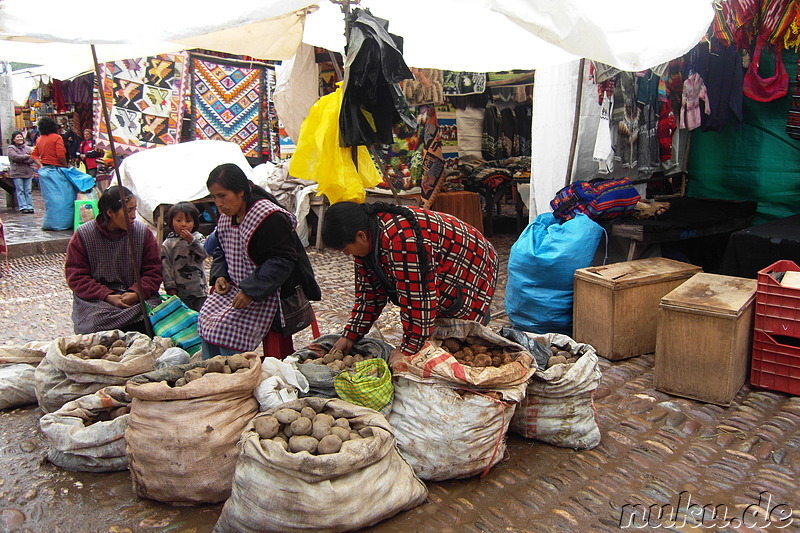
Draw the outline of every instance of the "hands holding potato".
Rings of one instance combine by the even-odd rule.
[[[128,308],[133,305],[139,302],[139,297],[137,293],[133,292],[126,292],[122,294],[109,294],[105,299],[106,302],[116,307],[123,309]]]

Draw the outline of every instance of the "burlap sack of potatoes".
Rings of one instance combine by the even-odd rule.
[[[2,409],[36,403],[36,396],[34,386],[35,367],[28,364],[9,364],[7,365],[0,365],[0,409]]]
[[[25,363],[33,365],[37,365],[41,362],[45,355],[48,347],[52,341],[33,341],[20,345],[0,346],[0,365],[5,364]]]
[[[300,395],[328,398],[333,398],[337,396],[334,384],[335,378],[340,373],[324,365],[301,364],[307,359],[316,358],[329,352],[333,346],[341,337],[340,335],[331,334],[321,336],[305,347],[298,350],[292,355],[299,359],[298,369],[306,378],[309,384],[309,391]],[[390,353],[394,347],[380,340],[369,337],[365,337],[353,344],[351,355],[359,354],[382,358],[388,362]]]
[[[129,405],[131,399],[122,386],[108,386],[94,393],[69,402],[53,413],[45,414],[39,421],[41,430],[47,438],[50,445],[47,457],[53,464],[68,470],[91,472],[107,472],[127,469],[127,459],[124,435],[127,424],[128,415],[124,414],[111,420],[96,421],[99,415],[104,412]]]
[[[46,355],[35,371],[35,389],[40,408],[46,413],[55,411],[70,401],[91,394],[104,387],[111,385],[124,385],[130,377],[154,370],[155,361],[164,350],[172,346],[172,340],[159,337],[151,338],[142,333],[112,330],[90,334],[69,336],[55,339],[48,347]],[[119,339],[126,341],[127,349],[119,362],[101,359],[83,359],[73,354],[67,354],[68,346],[73,345],[93,346],[100,343],[110,344]]]
[[[339,399],[303,398],[279,406],[299,410],[306,405],[338,417],[348,418],[353,429],[371,427],[373,438],[343,442],[341,452],[324,455],[312,455],[307,452],[291,453],[272,440],[265,440],[263,447],[251,421],[244,432],[240,444],[241,452],[236,467],[232,492],[214,529],[215,533],[309,532],[330,533],[358,530],[422,504],[427,497],[427,489],[397,451],[393,429],[383,416],[370,409],[354,405]],[[258,416],[268,416],[276,412],[276,407]]]
[[[526,333],[530,337],[547,345],[568,346],[571,353],[583,353],[574,364],[556,364],[545,370],[538,370],[531,378],[527,387],[526,396],[518,406],[510,429],[526,438],[534,439],[558,446],[576,449],[592,449],[600,443],[601,437],[593,401],[593,393],[600,381],[601,374],[595,349],[590,345],[578,343],[566,335],[551,333],[542,335]]]
[[[125,437],[131,476],[135,492],[138,496],[169,503],[215,503],[223,501],[229,497],[238,451],[236,445],[245,427],[258,412],[258,403],[252,394],[261,380],[261,363],[257,354],[250,352],[243,354],[251,364],[246,372],[232,374],[210,373],[181,387],[172,387],[167,383],[183,375],[184,370],[205,365],[205,361],[170,367],[135,377],[127,383],[126,390],[133,398]]]
[[[499,393],[492,394],[462,389],[437,383],[423,383],[395,375],[394,382],[394,399],[388,421],[394,429],[400,453],[409,463],[419,477],[425,480],[443,480],[468,477],[483,473],[503,458],[506,448],[505,437],[517,403],[504,401],[496,397]],[[519,398],[523,397],[525,384],[516,386],[519,391],[508,395]]]

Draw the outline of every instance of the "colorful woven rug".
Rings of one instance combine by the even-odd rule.
[[[193,105],[195,124],[195,138],[229,141],[238,144],[246,157],[261,158],[262,123],[265,92],[264,75],[265,69],[260,67],[250,68],[193,57],[192,62]]]
[[[103,90],[106,101],[112,104],[109,110],[111,127],[118,155],[129,155],[138,151],[162,145],[177,144],[183,112],[183,102],[188,80],[188,53],[176,53],[104,63],[100,66],[103,83]],[[95,123],[100,125],[97,143],[99,149],[110,150],[110,142],[99,99],[94,102]]]

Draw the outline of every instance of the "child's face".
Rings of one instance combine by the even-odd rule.
[[[172,220],[172,224],[173,230],[176,234],[180,234],[184,230],[191,232],[193,232],[194,226],[194,222],[190,216],[182,212],[177,212],[174,216]]]

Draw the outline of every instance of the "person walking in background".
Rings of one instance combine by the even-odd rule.
[[[23,213],[34,213],[34,207],[32,201],[31,192],[32,180],[36,172],[35,167],[38,166],[31,156],[32,149],[26,145],[23,134],[18,131],[12,132],[11,143],[7,150],[10,163],[9,176],[14,182],[17,205],[18,210]]]
[[[206,299],[208,284],[203,265],[205,258],[209,256],[204,247],[205,239],[197,230],[199,226],[199,212],[191,202],[179,202],[170,208],[167,215],[167,224],[171,232],[161,245],[161,255],[164,287],[168,295],[176,295],[191,309],[199,312]]]
[[[80,226],[70,240],[66,253],[65,274],[68,286],[73,292],[73,306],[72,317],[75,334],[85,334],[114,329],[146,333],[140,296],[136,291],[136,280],[130,248],[129,239],[133,239],[136,261],[139,267],[143,297],[151,307],[155,307],[161,302],[157,292],[162,282],[162,266],[159,254],[159,247],[153,234],[145,224],[135,220],[137,200],[128,189],[124,188],[126,202],[123,206],[119,186],[114,186],[104,191],[98,202],[99,213],[95,219]],[[130,220],[130,233],[126,230],[125,216]]]
[[[97,158],[101,157],[102,153],[96,149],[91,129],[85,129],[83,133],[84,139],[79,145],[77,155],[80,160],[85,165],[86,173],[96,179],[97,173]]]

